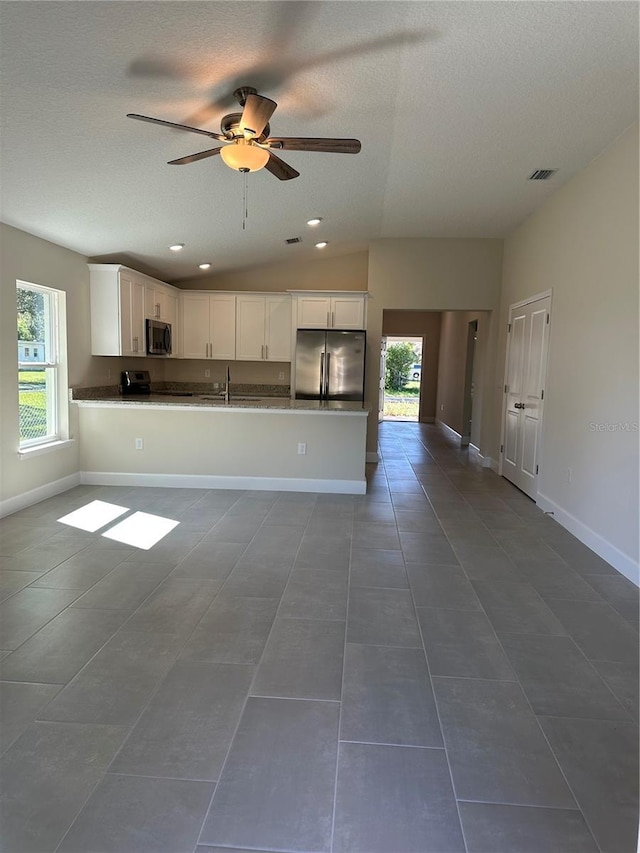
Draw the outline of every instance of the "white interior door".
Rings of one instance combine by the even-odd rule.
[[[539,468],[539,452],[544,400],[544,389],[549,335],[550,295],[522,305],[511,306],[509,320],[510,327],[506,369],[505,388],[506,400],[502,468],[502,474],[533,499],[537,499]]]

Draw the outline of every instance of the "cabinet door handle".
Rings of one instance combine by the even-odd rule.
[[[332,310],[331,315],[331,327],[333,328],[335,324],[334,316],[334,312]]]
[[[327,327],[330,327],[330,313],[328,310],[327,315]]]
[[[268,345],[265,345],[265,359],[268,360]]]
[[[264,360],[264,344],[262,344],[261,347],[261,359]]]
[[[137,353],[138,351],[138,338],[136,335],[133,339],[133,351]]]

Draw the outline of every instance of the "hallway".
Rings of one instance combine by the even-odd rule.
[[[381,464],[370,467],[367,496],[81,486],[0,521],[3,602],[0,606],[2,732],[3,850],[15,853],[225,853],[272,851],[351,853],[624,853],[635,850],[638,822],[638,589],[549,518],[505,480],[479,465],[434,425],[385,422],[380,429]],[[96,499],[179,520],[180,524],[148,552],[59,524],[58,517]]]

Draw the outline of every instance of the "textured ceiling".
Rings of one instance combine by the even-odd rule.
[[[198,262],[211,261],[214,272],[281,259],[316,257],[315,239],[329,240],[325,254],[355,252],[379,237],[503,237],[636,119],[638,112],[638,5],[634,2],[311,2],[0,2],[2,220],[94,258],[126,260],[173,281],[194,276]],[[356,156],[293,152],[281,155],[302,174],[291,182],[280,182],[264,170],[249,176],[248,229],[242,230],[243,178],[216,158],[176,167],[166,161],[215,146],[211,139],[126,119],[130,111],[218,131],[220,118],[235,106],[230,93],[239,85],[252,85],[279,103],[271,122],[272,135],[358,137],[363,151]],[[548,184],[527,182],[527,175],[537,167],[560,169]],[[325,218],[313,234],[304,222],[314,214]],[[179,257],[166,250],[174,241],[187,244]],[[301,235],[304,243],[287,248],[284,239]]]

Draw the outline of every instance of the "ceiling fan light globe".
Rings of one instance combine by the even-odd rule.
[[[250,141],[239,139],[235,143],[224,146],[221,151],[220,155],[227,166],[238,171],[257,171],[263,168],[269,160],[270,155],[268,151],[255,145]]]

